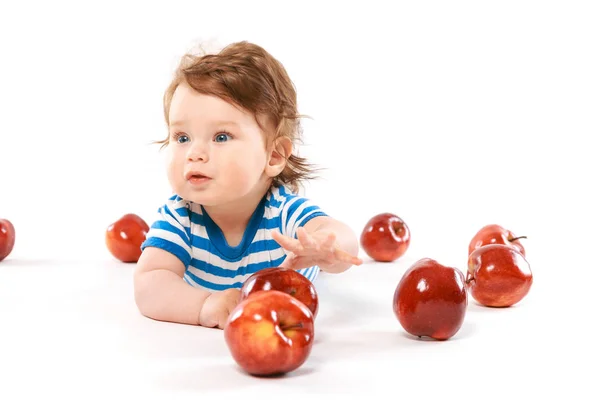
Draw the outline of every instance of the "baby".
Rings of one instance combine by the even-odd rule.
[[[147,235],[134,275],[135,300],[141,314],[156,320],[223,328],[230,313],[239,301],[239,289],[251,274],[262,269],[276,266],[295,269],[313,282],[321,271],[338,274],[359,263],[357,237],[347,225],[334,219],[306,198],[298,195],[299,183],[311,177],[311,165],[304,159],[294,154],[294,145],[301,138],[295,88],[283,66],[261,47],[247,42],[230,44],[217,54],[184,55],[164,98],[164,110],[169,136],[160,142],[167,152],[167,176],[174,193],[158,211],[158,216]]]

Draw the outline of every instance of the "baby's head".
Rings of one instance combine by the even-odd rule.
[[[167,138],[157,143],[172,148],[169,175],[172,184],[177,187],[176,181],[196,168],[203,174],[221,174],[223,169],[229,169],[232,174],[239,175],[245,171],[251,175],[238,177],[240,182],[226,182],[231,186],[238,186],[243,182],[260,178],[250,171],[262,162],[271,163],[277,167],[266,166],[267,176],[271,184],[278,186],[284,184],[296,191],[303,180],[311,178],[312,171],[311,166],[305,159],[293,154],[293,146],[301,140],[301,133],[295,88],[282,64],[261,47],[247,42],[240,42],[229,45],[216,54],[184,55],[164,96],[164,114],[169,130]],[[201,165],[210,155],[214,162],[205,171]],[[265,160],[253,155],[253,150],[261,152],[254,144],[264,150]],[[221,122],[237,122],[232,128]],[[229,166],[239,161],[238,171]],[[191,166],[193,160],[199,160],[198,168]],[[209,143],[202,146],[199,142]],[[216,170],[221,162],[220,171]],[[195,188],[201,190],[200,185]]]

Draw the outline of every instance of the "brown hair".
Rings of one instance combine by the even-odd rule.
[[[296,90],[283,65],[260,46],[243,41],[228,45],[216,54],[204,54],[197,55],[190,53],[184,55],[176,69],[173,79],[164,94],[164,115],[167,125],[169,124],[169,111],[174,92],[179,85],[184,82],[199,93],[217,96],[252,113],[267,136],[267,144],[281,137],[287,137],[294,143],[301,141],[301,128],[298,120],[303,116],[298,114]],[[305,158],[292,154],[287,157],[286,166],[280,175],[274,178],[273,184],[277,186],[285,184],[297,192],[301,181],[313,178],[314,168]],[[269,123],[273,124],[275,130],[262,128],[258,115],[265,115]],[[169,136],[164,140],[156,142],[165,146],[169,144]]]

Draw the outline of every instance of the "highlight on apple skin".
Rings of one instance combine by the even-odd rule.
[[[224,328],[224,337],[229,350],[234,360],[244,371],[253,376],[269,376],[286,374],[297,369],[304,364],[311,352],[314,338],[314,321],[312,312],[303,303],[286,293],[274,290],[256,292],[239,303],[231,312]]]
[[[120,218],[108,226],[105,233],[105,243],[110,253],[119,260],[125,263],[134,263],[138,261],[142,253],[141,246],[144,241],[149,230],[149,226],[142,218],[135,214],[130,213],[124,215]]]
[[[503,244],[489,244],[473,250],[468,259],[468,267],[466,281],[469,292],[475,301],[484,306],[491,307],[509,307],[523,300],[530,291],[533,281],[532,271],[529,263],[520,251],[511,246]]]
[[[3,218],[5,219],[0,219],[0,261],[1,261],[10,255],[14,247],[16,235],[14,226],[10,220]]]
[[[481,228],[472,238],[469,244],[468,254],[470,255],[477,248],[490,244],[504,244],[513,247],[525,257],[526,255],[525,249],[523,245],[520,241],[520,239],[526,239],[526,236],[517,236],[511,231],[498,224],[488,224]]]
[[[251,294],[266,290],[277,290],[288,294],[305,304],[310,310],[316,320],[319,304],[317,292],[313,283],[303,275],[295,270],[276,267],[271,267],[260,270],[256,272],[246,279],[241,289],[241,295],[240,299],[243,300],[251,295]]]
[[[420,337],[427,337],[438,340],[446,340],[454,336],[461,328],[465,318],[468,302],[468,296],[463,273],[457,268],[443,265],[431,258],[422,258],[414,263],[404,274],[397,285],[393,298],[393,311],[400,324],[409,334]]]
[[[371,218],[366,224],[363,229],[360,236],[360,244],[369,257],[376,261],[383,262],[391,262],[403,256],[409,248],[411,237],[409,228],[405,221],[398,216],[392,213],[380,213]]]

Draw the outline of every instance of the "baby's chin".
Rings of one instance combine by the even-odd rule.
[[[175,187],[174,191],[176,195],[185,200],[197,204],[211,206],[219,203],[219,199],[214,196],[209,194],[205,192],[201,192],[197,190],[191,190],[184,185]]]
[[[212,196],[204,196],[196,194],[192,194],[184,192],[180,192],[182,193],[177,193],[181,198],[187,201],[205,206],[212,206],[220,204],[220,202]]]
[[[206,207],[212,207],[244,203],[253,201],[252,188],[240,184],[234,185],[234,189],[225,190],[217,185],[212,185],[208,187],[198,188],[190,187],[190,185],[182,184],[180,185],[174,185],[174,192],[183,199],[189,202],[202,205]],[[264,194],[265,189],[260,193]],[[262,191],[262,188],[257,189]]]

